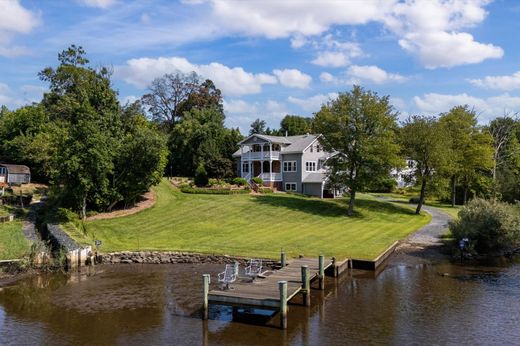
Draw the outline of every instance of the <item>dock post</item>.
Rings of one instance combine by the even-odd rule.
[[[319,288],[320,290],[324,290],[324,279],[325,275],[324,264],[324,257],[325,256],[321,255],[319,257]]]
[[[280,298],[280,328],[283,329],[287,329],[287,281],[278,281],[279,290]]]
[[[333,273],[333,277],[338,277],[338,270],[336,262],[336,257],[332,257],[332,263]]]
[[[302,283],[302,287],[303,301],[305,306],[310,306],[310,280],[309,269],[307,265],[302,265],[301,269]]]
[[[208,298],[209,290],[210,278],[210,274],[203,274],[203,287],[204,285],[203,292],[203,320],[207,320],[208,318]]]
[[[281,252],[281,266],[282,268],[286,266],[286,256],[285,252]]]

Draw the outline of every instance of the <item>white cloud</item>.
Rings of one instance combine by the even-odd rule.
[[[347,1],[325,0],[317,2],[304,0],[282,1],[239,1],[209,0],[212,8],[213,21],[219,24],[222,30],[229,33],[236,33],[249,36],[263,36],[271,39],[284,38],[291,38],[291,46],[297,48],[309,43],[308,37],[321,35],[329,31],[334,25],[362,25],[371,22],[380,23],[397,38],[400,46],[406,51],[418,57],[422,64],[428,68],[449,67],[466,64],[478,63],[488,59],[503,57],[503,49],[490,43],[480,43],[470,34],[466,30],[482,23],[488,14],[484,7],[491,1],[485,0],[447,1],[441,0],[414,0],[402,2],[395,0],[353,0]],[[321,56],[316,57],[315,62],[332,66],[345,62],[338,54],[325,56],[326,51],[341,53],[341,49],[321,51]]]
[[[346,54],[342,52],[337,52],[326,51],[318,53],[317,57],[311,63],[321,66],[328,67],[340,67],[348,65],[349,59]]]
[[[12,57],[27,54],[31,51],[28,48],[20,46],[11,46],[10,44],[14,35],[19,34],[29,34],[39,23],[39,19],[38,15],[22,6],[18,0],[4,0],[0,2],[0,56]]]
[[[482,79],[469,79],[470,83],[477,86],[485,88],[502,90],[509,91],[514,90],[520,88],[520,70],[511,75],[495,76],[487,76]]]
[[[277,70],[273,70],[273,73],[278,79],[282,85],[295,88],[299,88],[303,89],[308,88],[312,80],[312,77],[296,69],[287,69],[281,70],[275,69]]]
[[[1,83],[0,84],[0,106],[4,105],[8,105],[12,102],[12,98],[7,94],[10,94],[10,90],[7,84]]]
[[[331,83],[335,81],[336,80],[334,76],[331,74],[327,72],[322,72],[320,75],[320,80],[325,83]]]
[[[413,100],[419,110],[427,114],[438,115],[439,113],[446,112],[454,106],[463,105],[467,105],[474,108],[477,113],[482,115],[481,121],[485,120],[487,121],[510,111],[515,112],[520,111],[520,97],[512,96],[506,93],[501,95],[484,98],[480,98],[469,95],[465,93],[452,95],[446,94],[429,93],[422,96],[415,96]]]
[[[362,66],[354,65],[349,67],[346,73],[351,79],[350,79],[348,84],[358,84],[362,82],[369,82],[377,84],[381,84],[389,82],[402,82],[406,80],[404,76],[397,74],[389,73],[382,69],[376,66]]]
[[[320,94],[307,98],[298,98],[291,96],[287,97],[289,102],[297,105],[305,111],[310,113],[319,111],[322,105],[326,103],[332,99],[337,98],[338,94],[336,93],[330,93],[328,94]]]
[[[247,134],[249,130],[250,125],[255,119],[259,118],[266,121],[268,127],[277,128],[282,118],[289,112],[285,104],[272,100],[268,100],[264,102],[253,102],[251,103],[241,99],[224,99],[223,104],[226,115],[226,125],[233,127],[239,127],[242,133]]]
[[[80,0],[80,2],[87,6],[91,7],[95,7],[105,9],[117,3],[117,0]]]
[[[129,95],[121,98],[120,96],[119,100],[121,105],[131,104],[140,99],[141,98],[133,95]]]
[[[193,64],[184,58],[178,57],[161,57],[157,58],[146,58],[132,59],[127,61],[126,65],[115,67],[115,77],[140,88],[145,88],[155,78],[160,77],[167,73],[174,73],[178,71],[185,73],[189,73],[193,71],[202,76],[213,80],[218,87],[222,90],[225,96],[234,96],[260,93],[264,84],[277,84],[277,78],[271,74],[261,73],[257,74],[245,71],[242,67],[237,67],[231,68],[222,64],[214,62],[209,64],[201,65]]]

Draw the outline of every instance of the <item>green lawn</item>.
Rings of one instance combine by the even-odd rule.
[[[444,203],[437,200],[431,200],[427,199],[425,205],[437,208],[454,218],[458,218],[458,212],[463,208],[459,204],[452,208],[451,204]],[[418,197],[418,194],[413,194],[403,195],[395,193],[372,193],[369,195],[376,196],[380,196],[400,201],[408,201],[412,197]]]
[[[17,259],[22,257],[29,252],[30,248],[30,243],[24,236],[22,232],[22,221],[14,221],[12,222],[0,223],[0,260],[13,259]]]
[[[362,196],[357,203],[358,215],[352,218],[346,217],[346,200],[323,200],[286,194],[250,195],[201,195],[183,194],[164,180],[156,189],[157,201],[154,207],[134,215],[115,219],[90,221],[84,224],[89,238],[81,238],[78,231],[70,235],[81,241],[103,240],[101,251],[105,252],[131,250],[166,250],[277,258],[282,248],[291,256],[302,254],[315,257],[319,254],[341,258],[351,257],[373,259],[395,241],[405,237],[430,221],[430,215],[415,216],[410,208],[373,200]]]

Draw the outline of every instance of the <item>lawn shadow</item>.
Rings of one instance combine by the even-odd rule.
[[[274,195],[265,195],[255,196],[254,201],[261,204],[282,207],[311,214],[322,216],[335,217],[347,216],[347,199],[325,199],[309,198],[287,195]],[[356,199],[355,212],[353,217],[362,218],[364,214],[356,211],[356,207],[376,212],[399,214],[413,215],[414,211],[410,209],[382,201],[361,199]]]

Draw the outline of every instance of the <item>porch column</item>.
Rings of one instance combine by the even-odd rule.
[[[244,163],[243,158],[243,153],[244,155],[243,149],[243,145],[241,145],[241,152],[240,169],[240,173],[241,173],[240,177],[244,177],[243,166]]]
[[[261,176],[264,172],[263,171],[263,165],[264,161],[263,160],[259,161],[261,162]],[[263,150],[262,152],[262,159],[263,157]]]
[[[269,146],[270,153],[269,154],[270,173],[270,180],[272,183],[273,178],[272,173],[272,143],[270,143]]]

